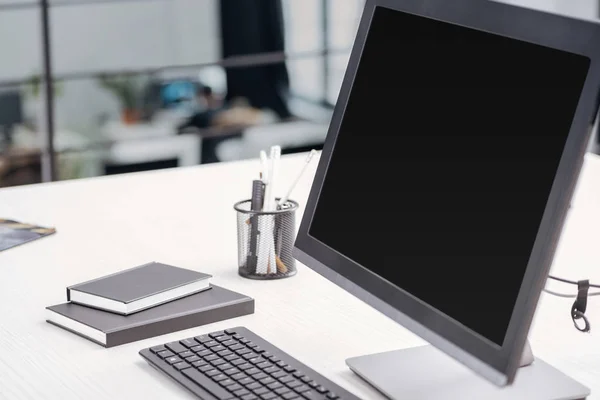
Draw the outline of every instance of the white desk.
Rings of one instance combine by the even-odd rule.
[[[423,344],[420,339],[307,268],[300,266],[298,276],[286,280],[267,282],[245,280],[236,273],[236,225],[232,203],[248,196],[251,180],[258,172],[258,161],[248,161],[0,190],[0,216],[56,226],[59,232],[51,237],[0,253],[0,399],[193,399],[191,395],[148,366],[137,353],[141,348],[238,325],[245,325],[303,362],[365,399],[383,399],[380,395],[351,373],[343,363],[347,357]],[[65,301],[65,286],[149,261],[156,260],[213,274],[215,283],[252,296],[256,299],[256,314],[109,349],[105,349],[44,322],[44,306]],[[535,353],[592,388],[592,398],[600,399],[600,297],[590,299],[587,313],[593,325],[592,334],[581,334],[573,329],[569,316],[571,301],[543,295],[531,339]],[[587,278],[600,283],[600,208],[599,199],[600,161],[588,160],[577,200],[568,221],[553,272],[570,278]],[[288,181],[299,170],[305,156],[284,157],[280,181]],[[312,178],[310,173],[305,175],[293,197],[304,205]]]

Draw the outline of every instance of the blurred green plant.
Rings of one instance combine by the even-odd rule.
[[[137,106],[137,99],[142,86],[139,78],[132,75],[124,75],[100,75],[98,78],[99,84],[104,88],[113,93],[119,100],[123,110],[135,110]]]
[[[29,79],[27,83],[28,92],[30,93],[33,98],[39,97],[41,91],[42,79],[41,74],[33,74]],[[54,93],[55,97],[60,97],[63,92],[63,87],[61,83],[57,81],[54,81],[53,84]]]

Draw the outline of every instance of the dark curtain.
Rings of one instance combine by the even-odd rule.
[[[284,50],[284,38],[283,15],[281,0],[220,0],[221,14],[222,54],[224,58],[233,56],[246,55],[269,52],[280,52]],[[248,99],[251,105],[257,108],[268,108],[274,111],[282,118],[291,117],[286,101],[289,85],[289,80],[285,63],[261,66],[228,68],[226,71],[228,88],[227,101],[240,96]]]

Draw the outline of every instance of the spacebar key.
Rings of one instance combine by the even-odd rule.
[[[227,400],[234,399],[234,396],[228,392],[220,386],[194,368],[189,368],[182,371],[181,372],[205,390],[220,400]]]

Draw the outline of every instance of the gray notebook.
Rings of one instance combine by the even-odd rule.
[[[208,289],[211,275],[155,262],[146,264],[76,285],[67,288],[67,300],[76,303],[120,314],[127,315],[143,310]]]
[[[112,313],[71,303],[58,304],[47,308],[47,322],[65,329],[107,347],[111,347],[135,341],[236,317],[254,313],[254,300],[247,296],[213,285],[211,289],[170,302],[127,316]]]

